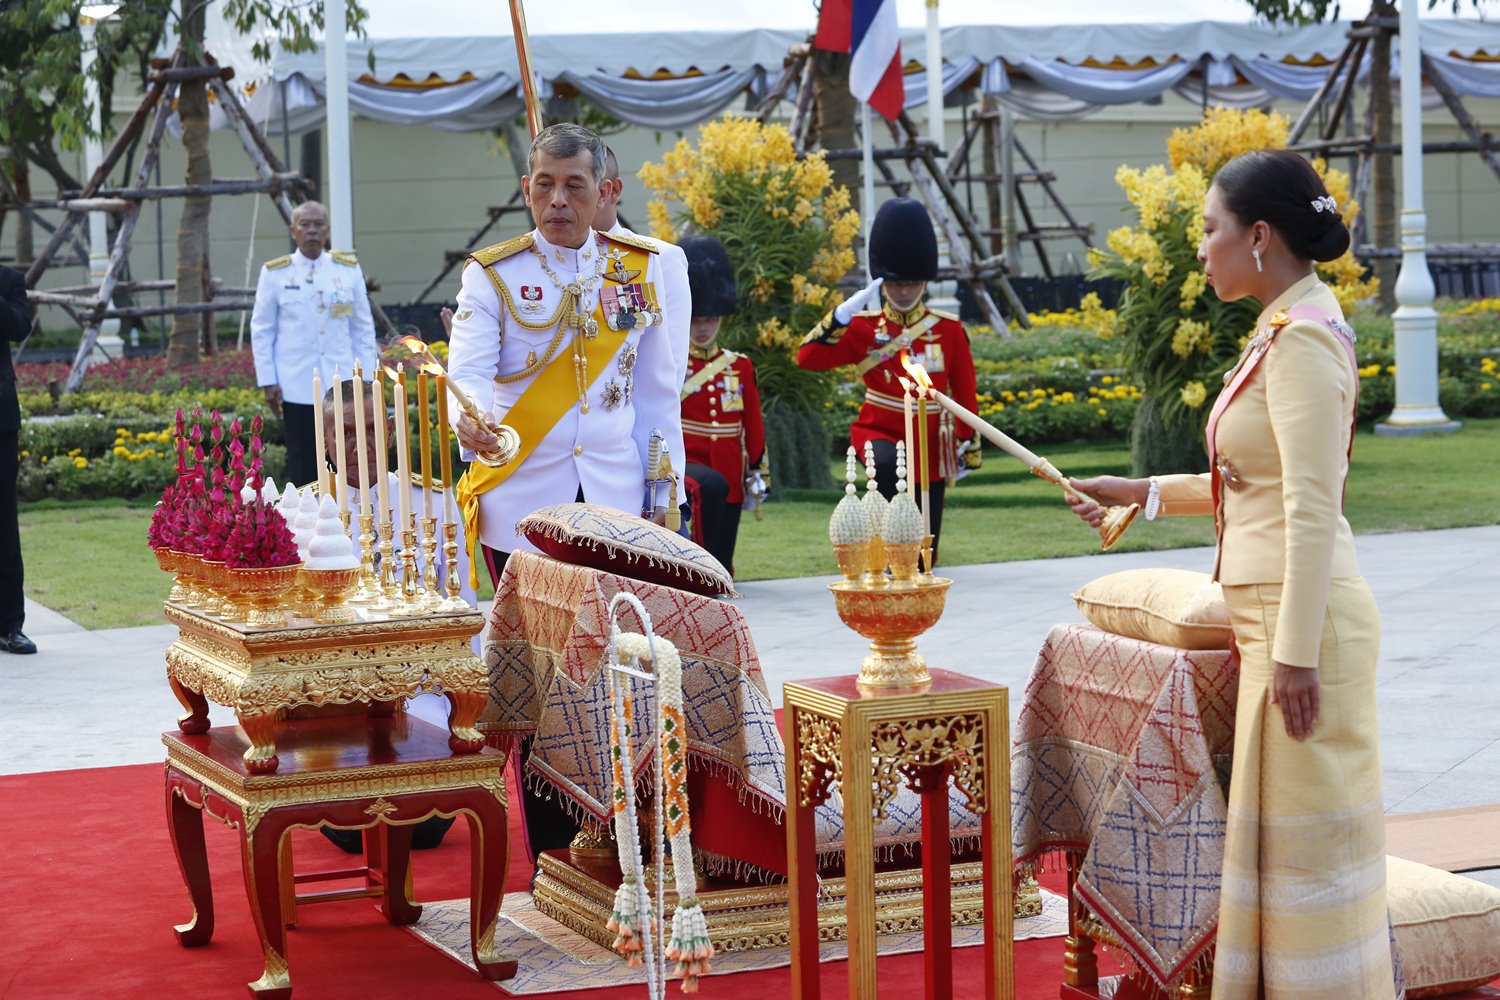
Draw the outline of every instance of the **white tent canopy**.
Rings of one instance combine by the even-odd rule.
[[[1198,100],[1207,85],[1212,102],[1251,107],[1275,97],[1305,100],[1320,85],[1329,67],[1304,64],[1333,58],[1344,48],[1349,21],[1298,27],[1276,27],[1254,22],[1246,0],[1068,0],[1063,23],[1055,6],[1006,0],[941,0],[945,94],[982,69],[981,87],[1025,117],[1080,118],[1105,105],[1154,99],[1170,88]],[[711,118],[744,94],[757,99],[780,73],[789,48],[805,40],[817,21],[812,0],[639,0],[615,18],[583,17],[567,3],[533,1],[527,12],[534,67],[545,95],[563,84],[623,120],[655,128],[680,128]],[[370,118],[464,131],[494,127],[521,112],[517,61],[507,5],[495,2],[477,5],[450,0],[365,0],[367,39],[348,39],[352,111]],[[274,132],[306,130],[321,122],[325,75],[323,50],[288,54],[267,34],[241,36],[214,7],[207,42],[219,61],[234,66],[255,118]],[[1455,90],[1465,95],[1500,96],[1500,63],[1468,60],[1479,53],[1500,53],[1500,24],[1440,9],[1423,15],[1423,47]],[[898,0],[904,57],[918,63],[924,54],[925,0]],[[926,101],[922,72],[907,76],[908,106]],[[257,41],[269,42],[273,57],[263,64],[251,55]],[[1496,0],[1480,0],[1481,13],[1498,6]]]

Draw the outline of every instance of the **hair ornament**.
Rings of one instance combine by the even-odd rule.
[[[1338,210],[1337,203],[1333,196],[1330,194],[1312,200],[1311,205],[1315,212],[1322,213],[1325,209],[1331,213],[1337,214]]]

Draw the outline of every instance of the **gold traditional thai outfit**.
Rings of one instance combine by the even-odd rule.
[[[1387,913],[1383,812],[1375,689],[1380,623],[1372,595],[1358,572],[1352,534],[1341,512],[1358,381],[1342,336],[1352,335],[1331,292],[1311,275],[1295,284],[1263,311],[1240,378],[1232,377],[1209,425],[1212,473],[1158,477],[1162,514],[1215,514],[1218,534],[1215,575],[1222,584],[1241,663],[1220,912],[1212,1000],[1319,998],[1388,1000],[1399,993]],[[1320,716],[1309,739],[1299,742],[1287,736],[1281,711],[1272,702],[1275,661],[1319,670]]]

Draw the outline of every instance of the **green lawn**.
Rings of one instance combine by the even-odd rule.
[[[161,623],[160,604],[169,584],[144,544],[150,508],[105,502],[32,505],[20,514],[27,595],[89,628],[106,628]],[[1473,420],[1455,435],[1388,439],[1365,433],[1356,442],[1346,513],[1357,534],[1418,530],[1500,523],[1500,419]],[[1098,535],[1071,516],[1057,491],[999,452],[986,451],[984,468],[950,491],[944,526],[943,565],[1082,555],[1098,551]],[[827,538],[827,522],[839,493],[799,491],[766,507],[765,520],[743,519],[736,558],[739,580],[752,580],[837,573]],[[1212,544],[1212,531],[1208,519],[1168,519],[1150,523],[1138,518],[1114,551],[1150,550]],[[1128,469],[1124,444],[1053,446],[1045,452],[1063,472],[1080,478]]]

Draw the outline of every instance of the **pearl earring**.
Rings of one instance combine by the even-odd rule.
[[[1255,262],[1257,272],[1263,272],[1263,266],[1261,256],[1261,252],[1258,248],[1254,248],[1252,252]]]

